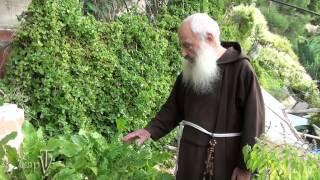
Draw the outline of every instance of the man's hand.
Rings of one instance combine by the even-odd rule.
[[[232,180],[250,180],[250,176],[251,174],[250,172],[237,167],[233,170],[233,173],[231,179]]]
[[[131,143],[133,140],[138,139],[139,139],[138,144],[138,145],[142,145],[145,141],[151,137],[151,135],[147,130],[143,129],[139,129],[135,131],[130,133],[124,137],[123,136],[122,140],[127,143]]]

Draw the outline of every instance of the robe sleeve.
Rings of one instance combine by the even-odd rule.
[[[162,105],[161,109],[157,114],[147,125],[144,129],[145,129],[150,133],[153,140],[157,140],[164,136],[177,126],[178,124],[182,119],[183,112],[182,111],[182,106],[181,98],[183,98],[182,91],[180,90],[182,85],[181,80],[181,75],[179,75],[169,96],[165,103],[165,104]]]
[[[255,138],[260,136],[265,130],[265,108],[262,93],[255,73],[252,67],[249,62],[250,61],[245,61],[245,65],[241,74],[240,79],[240,87],[238,92],[242,103],[242,125],[241,148],[240,157],[238,163],[238,167],[243,169],[247,169],[243,157],[242,149],[245,145],[249,145],[252,147],[256,142]]]

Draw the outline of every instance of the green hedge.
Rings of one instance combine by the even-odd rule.
[[[1,84],[6,93],[11,94],[11,100],[26,108],[27,118],[32,120],[33,124],[43,126],[49,135],[76,131],[80,128],[95,129],[105,135],[112,135],[115,131],[116,121],[126,121],[127,132],[143,125],[154,115],[166,98],[172,85],[173,81],[179,70],[179,52],[177,44],[177,35],[161,28],[176,30],[179,20],[169,17],[165,18],[156,25],[148,23],[146,16],[137,14],[126,14],[114,22],[108,24],[99,22],[90,16],[83,16],[77,0],[50,0],[42,2],[33,1],[22,21],[21,29],[17,33],[13,45],[13,53],[7,67],[7,75]]]

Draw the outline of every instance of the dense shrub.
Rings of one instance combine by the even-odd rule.
[[[9,93],[18,89],[21,96],[28,98],[14,99],[27,110],[27,116],[32,117],[34,124],[44,126],[49,134],[76,131],[80,128],[95,128],[100,132],[106,135],[110,135],[115,132],[116,121],[127,120],[127,131],[138,127],[142,127],[155,113],[163,102],[169,91],[173,80],[179,70],[179,53],[177,43],[177,36],[166,30],[162,30],[161,26],[175,28],[177,20],[169,17],[158,22],[160,29],[149,23],[144,15],[126,14],[114,22],[109,24],[97,22],[92,16],[84,17],[76,0],[51,0],[41,3],[33,1],[22,21],[21,29],[17,34],[13,46],[13,53],[8,65],[8,72],[1,86]]]
[[[315,82],[312,79],[306,72],[302,65],[299,63],[297,55],[294,52],[289,41],[285,38],[268,31],[267,23],[263,16],[257,8],[253,6],[237,6],[232,10],[231,16],[239,27],[243,24],[247,24],[243,21],[252,21],[250,27],[249,25],[245,26],[247,28],[246,32],[250,32],[244,43],[246,49],[252,57],[252,63],[257,73],[262,86],[264,87],[276,97],[282,97],[281,90],[286,87],[292,89],[296,92],[298,97],[308,102],[313,106],[318,106],[320,103],[320,93]],[[240,18],[242,21],[236,21]],[[246,16],[252,17],[248,19]]]

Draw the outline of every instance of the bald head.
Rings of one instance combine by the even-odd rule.
[[[202,40],[206,40],[208,37],[208,35],[214,36],[213,37],[217,44],[218,42],[220,45],[220,29],[218,23],[207,14],[205,13],[197,13],[187,17],[182,23],[180,29],[184,27],[190,26],[189,27],[190,29],[194,35],[195,35]]]
[[[219,27],[216,21],[214,20],[206,14],[202,13],[196,13],[186,18],[182,23],[179,29],[179,39],[181,48],[181,52],[182,56],[186,58],[188,60],[194,60],[196,56],[196,51],[199,50],[201,41],[206,43],[215,49],[221,49],[220,40],[220,32]]]

